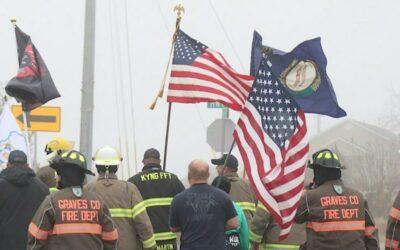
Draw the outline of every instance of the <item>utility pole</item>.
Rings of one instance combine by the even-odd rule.
[[[80,151],[86,156],[87,160],[88,168],[92,170],[92,148],[93,126],[94,95],[94,80],[95,58],[95,24],[96,0],[86,0],[85,9],[85,17],[84,40],[83,63],[82,89],[81,102],[81,113],[80,136]]]

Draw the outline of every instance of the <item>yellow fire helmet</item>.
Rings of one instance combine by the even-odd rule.
[[[50,154],[54,152],[58,152],[59,151],[64,152],[72,150],[72,146],[70,142],[64,138],[60,137],[55,137],[46,145],[45,150],[46,154]]]
[[[118,165],[121,163],[122,159],[118,150],[114,148],[109,146],[105,146],[97,150],[93,158],[92,158],[95,164],[95,165],[102,166],[111,166]]]

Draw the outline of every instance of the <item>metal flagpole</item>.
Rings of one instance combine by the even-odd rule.
[[[23,112],[22,112],[24,124],[24,135],[26,143],[28,163],[31,168],[33,167],[32,165],[32,161],[30,147],[29,135],[28,128],[28,119],[27,121],[28,114],[27,114],[28,112],[26,108],[26,104],[22,103],[22,106]],[[15,30],[17,21],[15,17],[12,17],[11,20],[10,20]],[[17,52],[18,50],[18,45],[16,40]],[[20,63],[19,60],[18,58],[18,63]],[[17,54],[17,59],[18,57],[18,52]],[[19,65],[18,66],[19,68]]]
[[[92,170],[92,149],[93,127],[94,94],[94,78],[95,56],[95,28],[96,0],[86,0],[85,13],[84,43],[83,60],[82,84],[81,107],[80,137],[80,149],[87,159],[88,168]]]
[[[26,111],[26,107],[25,109],[26,104],[23,104],[23,112],[24,128],[24,132],[27,148],[27,153],[28,163],[31,168],[33,168],[31,154],[30,142],[29,140],[28,123],[29,123],[27,118],[29,115],[28,111]]]
[[[229,151],[226,158],[225,159],[222,170],[222,174],[219,176],[223,176],[224,174],[224,172],[226,168],[226,166],[228,159],[230,156],[232,152],[235,145],[235,141],[234,139],[232,143]],[[219,179],[217,183],[217,187],[219,187],[221,183],[221,179]]]
[[[164,149],[163,165],[163,169],[165,172],[166,168],[167,153],[168,145],[169,133],[170,121],[171,113],[172,103],[170,102],[168,107],[167,124],[165,140]]]
[[[179,4],[174,7],[174,11],[178,12],[177,13],[177,17],[175,26],[175,30],[172,39],[168,62],[164,74],[161,87],[153,103],[151,104],[150,109],[152,110],[154,109],[158,99],[159,98],[163,96],[163,92],[168,71],[169,68],[172,55],[174,43],[175,43],[177,32],[179,30],[180,22],[182,18],[182,14],[185,12],[183,5]],[[163,170],[167,169],[166,168],[167,153],[168,145],[169,133],[170,123],[172,104],[170,102],[168,106],[167,123],[165,140],[164,149],[163,166]]]

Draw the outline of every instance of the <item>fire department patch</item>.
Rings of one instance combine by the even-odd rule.
[[[338,185],[334,184],[333,187],[336,193],[339,194],[339,195],[343,193],[343,189],[341,185]]]

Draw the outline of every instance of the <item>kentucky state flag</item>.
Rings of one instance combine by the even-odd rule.
[[[291,95],[302,109],[307,113],[313,113],[331,116],[336,118],[346,116],[346,112],[338,105],[337,99],[332,85],[326,71],[327,59],[324,53],[321,45],[320,38],[316,38],[311,40],[305,41],[297,46],[290,52],[287,53],[273,48],[262,45],[262,39],[261,35],[254,31],[251,60],[251,75],[256,76],[263,53],[267,56],[272,72],[277,76]]]

